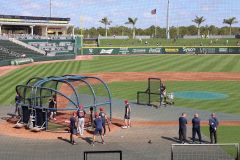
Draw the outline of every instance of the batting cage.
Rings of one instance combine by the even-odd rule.
[[[137,102],[138,104],[149,105],[160,106],[162,102],[161,83],[161,79],[157,78],[148,78],[148,86],[146,90],[144,91],[138,91],[137,94]]]
[[[103,160],[122,160],[122,151],[120,150],[114,150],[110,151],[85,151],[84,154],[84,160],[96,160],[94,159]]]
[[[20,123],[26,124],[29,128],[37,130],[39,129],[50,130],[62,130],[68,126],[68,121],[73,111],[78,111],[79,105],[83,105],[84,109],[87,113],[90,108],[93,108],[93,111],[97,111],[100,106],[105,108],[105,111],[111,121],[112,115],[112,107],[111,94],[109,89],[106,83],[102,79],[92,76],[67,75],[63,75],[65,76],[53,77],[54,76],[44,78],[36,77],[29,79],[25,85],[20,85],[16,86],[16,91],[20,96],[22,100],[21,109],[22,111]]]
[[[239,144],[237,143],[229,143],[225,144],[172,144],[171,149],[171,160],[217,160],[239,160]]]

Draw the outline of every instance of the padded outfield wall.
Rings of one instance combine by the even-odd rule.
[[[210,47],[192,46],[188,46],[184,47],[180,46],[171,46],[161,47],[152,46],[148,47],[83,47],[80,54],[83,55],[119,55],[124,54],[122,55],[131,54],[240,54],[240,47],[217,46]]]

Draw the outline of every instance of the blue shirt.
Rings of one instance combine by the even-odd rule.
[[[192,120],[192,127],[195,128],[199,128],[200,126],[200,118],[196,117],[195,116]]]
[[[102,127],[102,119],[99,117],[95,119],[94,122],[94,123],[96,127],[96,129],[102,129],[103,125]]]
[[[185,117],[179,117],[179,128],[186,128],[187,120]]]
[[[72,129],[76,128],[76,124],[75,126],[76,121],[75,117],[71,116],[70,119],[70,128]]]
[[[105,123],[105,118],[106,114],[104,112],[100,112],[99,115],[101,118],[103,123]]]
[[[209,124],[210,128],[215,129],[217,128],[219,123],[216,117],[213,117],[209,119]]]

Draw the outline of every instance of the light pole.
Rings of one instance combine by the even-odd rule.
[[[50,18],[52,14],[52,12],[51,14],[52,10],[52,5],[51,0],[49,1],[49,5],[50,9],[49,7],[50,11]]]
[[[169,39],[170,39],[170,35],[169,24],[169,12],[170,4],[170,0],[168,0],[167,5],[167,15],[166,22],[167,20],[166,25],[166,38]]]

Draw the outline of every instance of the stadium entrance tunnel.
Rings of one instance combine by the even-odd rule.
[[[63,76],[55,77],[54,76],[41,78],[39,77],[35,77],[28,80],[25,85],[20,85],[16,86],[16,92],[20,95],[21,99],[21,107],[22,113],[20,121],[22,123],[28,125],[29,128],[40,128],[43,130],[49,130],[67,127],[68,123],[66,121],[67,119],[68,121],[73,111],[77,111],[79,109],[79,105],[82,104],[85,110],[91,107],[96,112],[99,106],[106,108],[105,112],[109,115],[111,121],[112,117],[112,100],[110,91],[106,83],[102,79],[92,76],[68,75]],[[56,118],[53,119],[52,115]]]
[[[203,100],[209,100],[224,99],[228,97],[228,95],[220,93],[213,92],[203,91],[180,91],[178,92],[174,92],[174,96],[177,98],[186,99]]]

